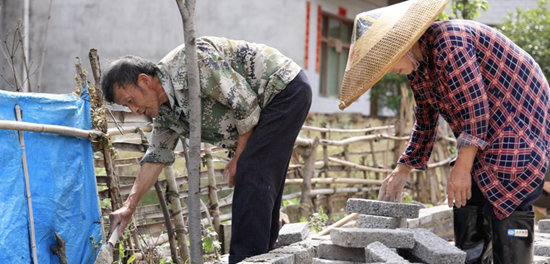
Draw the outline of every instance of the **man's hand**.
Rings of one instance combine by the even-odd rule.
[[[251,136],[253,132],[254,129],[252,129],[247,132],[239,136],[237,143],[237,148],[236,148],[234,156],[232,158],[226,166],[224,170],[222,180],[225,181],[229,176],[229,186],[230,188],[234,187],[236,181],[237,163],[240,156],[247,144],[248,140]]]
[[[392,173],[385,178],[382,185],[378,196],[378,200],[383,201],[396,202],[402,202],[402,192],[403,188],[407,181],[408,175],[412,169],[412,168],[406,166],[399,163],[396,168],[392,172]]]
[[[461,146],[459,153],[447,182],[448,207],[452,207],[454,202],[456,207],[459,208],[466,205],[467,200],[471,199],[471,171],[474,159],[479,148],[472,146]]]
[[[233,157],[230,161],[226,166],[223,173],[223,177],[222,180],[225,181],[229,176],[229,186],[230,188],[234,187],[235,184],[236,172],[238,157]]]
[[[125,204],[122,207],[109,215],[110,223],[110,232],[112,233],[117,225],[121,225],[120,226],[118,230],[119,236],[122,236],[127,225],[131,222],[132,218],[132,215],[135,209],[131,209],[130,207]]]

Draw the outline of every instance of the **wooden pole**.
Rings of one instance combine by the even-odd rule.
[[[323,230],[316,235],[316,237],[324,236],[325,235],[329,234],[332,229],[335,228],[340,227],[349,222],[350,221],[351,221],[358,218],[360,214],[358,213],[353,213],[345,217],[328,227]]]
[[[32,201],[30,188],[30,184],[28,174],[26,155],[24,137],[23,132],[19,130],[19,138],[20,144],[22,151],[22,164],[24,173],[24,177],[26,189],[26,195],[29,213],[30,230],[31,242],[31,247],[33,258],[33,263],[36,264],[38,263],[36,244],[35,236],[34,221],[32,205]],[[20,108],[19,104],[15,104],[15,109],[16,117],[19,122],[22,120],[21,108]]]
[[[174,236],[174,233],[172,225],[170,218],[170,215],[167,208],[165,199],[158,181],[156,181],[154,185],[159,201],[164,217],[168,235],[172,260],[174,263],[178,264],[180,263],[177,252],[176,248],[176,244]]]
[[[184,262],[190,257],[189,253],[189,249],[187,243],[187,238],[185,224],[183,217],[181,203],[180,204],[178,185],[177,185],[174,173],[172,166],[167,166],[163,169],[168,187],[169,196],[171,204],[174,217],[174,221],[176,229],[176,234],[179,250]]]
[[[202,249],[200,201],[200,167],[201,121],[201,112],[200,89],[198,63],[198,58],[196,50],[195,35],[195,12],[196,0],[186,0],[185,3],[181,0],[176,0],[183,22],[185,44],[186,66],[188,77],[187,81],[189,89],[189,115],[190,131],[189,138],[190,142],[189,179],[189,221],[191,253],[191,263],[203,264],[204,260],[202,253]]]
[[[6,129],[23,131],[27,131],[47,133],[57,134],[62,135],[76,137],[86,138],[90,140],[96,140],[100,138],[104,135],[102,132],[95,130],[86,130],[70,127],[54,125],[40,124],[26,122],[20,121],[22,122],[14,121],[0,120],[0,129]]]

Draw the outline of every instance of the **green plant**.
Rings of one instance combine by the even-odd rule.
[[[202,238],[204,254],[204,258],[207,259],[219,259],[220,257],[219,253],[218,253],[221,249],[221,244],[217,239],[217,234],[214,229],[210,226],[208,228],[204,229],[204,234]]]
[[[437,20],[462,19],[473,20],[477,17],[480,18],[481,14],[480,10],[487,11],[490,6],[487,0],[453,0],[449,3],[449,7],[451,12],[448,14],[444,11],[438,16]]]
[[[328,216],[323,210],[321,205],[318,212],[310,213],[309,225],[310,225],[312,229],[316,231],[317,233],[323,230],[323,228],[327,226],[326,225],[328,222]],[[300,221],[303,222],[307,221],[303,216]]]
[[[550,10],[546,7],[549,1],[545,0],[538,0],[538,8],[528,9],[517,9],[515,14],[510,12],[498,29],[520,47],[530,54],[537,63],[539,64],[546,79],[550,79]]]
[[[412,196],[410,196],[407,192],[403,192],[402,195],[402,203],[411,203],[413,200]]]

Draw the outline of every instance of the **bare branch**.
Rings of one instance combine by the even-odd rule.
[[[50,0],[47,22],[46,27],[44,41],[41,59],[39,69],[40,69],[39,74],[37,87],[37,91],[35,92],[40,92],[42,75],[44,62],[46,50],[46,46],[48,33],[50,20],[51,16],[51,9],[53,0]]]
[[[24,37],[21,28],[24,26],[21,24],[21,20],[18,20],[18,24],[17,28],[18,28],[19,43],[21,48],[24,67],[26,74],[25,80],[23,80],[23,84],[24,86],[25,82],[27,83],[28,91],[32,93],[32,90],[30,82],[30,75],[29,68],[27,64],[27,60],[25,52],[25,47],[23,41]],[[24,36],[27,37],[29,36]]]

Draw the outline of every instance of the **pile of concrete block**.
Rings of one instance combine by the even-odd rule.
[[[343,264],[366,263],[439,263],[443,264],[464,263],[466,254],[432,232],[439,228],[435,223],[450,222],[452,232],[452,211],[441,208],[431,209],[421,214],[420,206],[412,204],[394,203],[362,199],[349,199],[347,203],[347,211],[351,213],[360,213],[356,228],[335,228],[331,230],[330,236],[304,239],[309,231],[309,227],[306,223],[288,224],[281,229],[280,235],[277,245],[287,245],[262,255],[249,258],[240,263],[305,264]],[[419,227],[426,227],[429,229],[417,228]]]
[[[416,263],[461,264],[465,262],[466,254],[443,239],[434,234],[429,230],[417,227],[423,225],[435,227],[429,221],[433,221],[433,212],[429,212],[420,218],[420,206],[412,204],[396,203],[362,199],[348,199],[346,210],[351,213],[359,213],[357,228],[336,228],[330,231],[330,240],[321,242],[318,249],[318,258],[314,259],[312,263],[340,264],[365,263]],[[436,220],[441,221],[448,217],[437,214]]]

